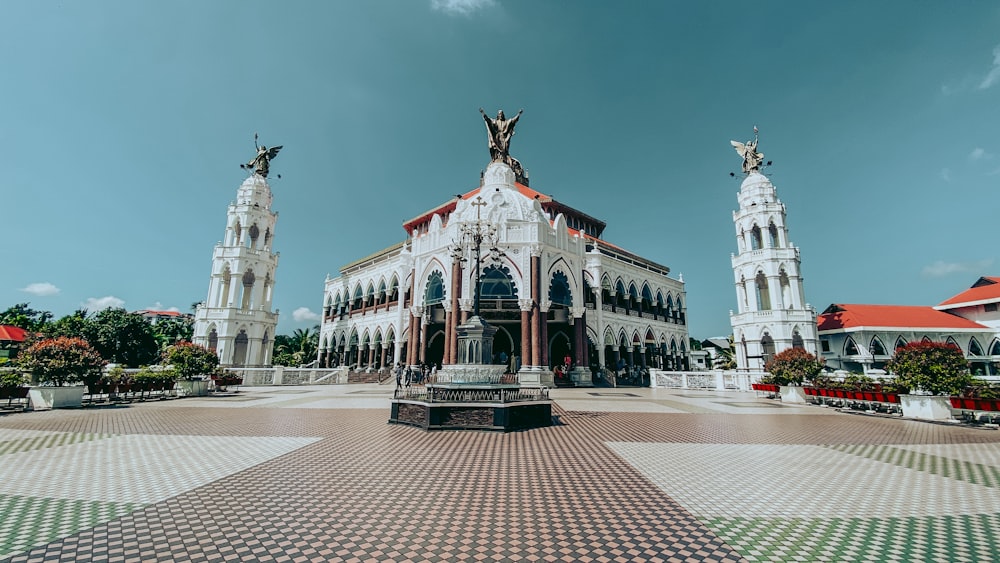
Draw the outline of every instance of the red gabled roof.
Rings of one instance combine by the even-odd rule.
[[[964,318],[923,306],[873,305],[854,304],[832,304],[818,318],[818,331],[863,327],[933,328],[940,329],[987,329],[989,328]]]
[[[165,316],[176,317],[184,316],[184,313],[177,311],[167,311],[145,310],[141,310],[137,311],[138,314],[147,315]]]
[[[26,332],[25,330],[15,326],[7,325],[0,325],[0,341],[7,341],[22,342],[25,340]]]
[[[959,305],[980,302],[987,302],[1000,301],[1000,277],[981,277],[971,288],[948,299],[939,304],[935,309],[949,309]]]

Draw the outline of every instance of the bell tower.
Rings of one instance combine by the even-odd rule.
[[[738,252],[731,256],[737,299],[737,310],[730,312],[738,369],[760,371],[773,355],[786,349],[797,347],[819,356],[816,317],[816,311],[806,302],[800,270],[800,250],[790,242],[786,222],[786,207],[777,197],[775,186],[762,172],[764,154],[757,151],[757,130],[755,126],[755,139],[744,144],[736,141],[730,142],[743,159],[744,178],[738,197],[739,209],[733,212]]]
[[[236,201],[229,205],[224,239],[215,245],[207,300],[196,309],[193,341],[216,351],[223,366],[270,366],[274,335],[279,312],[272,312],[273,291],[279,254],[272,251],[278,214],[271,210],[272,194],[267,180],[268,164],[280,148],[258,147],[258,156],[244,167],[254,171],[238,188]]]

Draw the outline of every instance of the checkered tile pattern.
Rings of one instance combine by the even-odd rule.
[[[13,561],[550,561],[997,560],[1000,553],[992,536],[1000,509],[993,482],[1000,432],[842,414],[806,407],[770,415],[765,407],[736,415],[721,402],[754,403],[752,394],[714,395],[698,398],[635,391],[641,397],[599,398],[636,404],[671,400],[685,412],[650,412],[619,405],[613,412],[594,410],[582,393],[557,403],[558,425],[518,433],[428,432],[388,423],[388,399],[350,391],[382,389],[377,386],[331,386],[293,395],[243,388],[239,403],[220,398],[134,404],[126,408],[17,414],[0,418],[0,490],[0,556]],[[926,493],[945,508],[929,515],[917,493]],[[889,492],[880,498],[875,485]]]

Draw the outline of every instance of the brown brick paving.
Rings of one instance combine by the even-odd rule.
[[[714,444],[921,444],[998,442],[996,431],[848,415],[693,415],[569,412],[556,408],[560,425],[510,434],[463,432],[427,433],[417,429],[387,424],[388,410],[175,408],[153,403],[114,409],[29,413],[0,418],[0,427],[79,433],[324,437],[318,442],[56,542],[13,556],[10,561],[544,561],[740,561],[741,557],[679,505],[603,444],[608,441],[709,443]],[[193,451],[176,463],[194,463],[212,451]]]

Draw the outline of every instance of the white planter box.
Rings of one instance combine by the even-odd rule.
[[[193,381],[181,380],[176,383],[177,393],[179,397],[196,396],[208,396],[209,392],[209,384],[213,382],[209,380],[195,380]]]
[[[802,386],[780,386],[779,389],[782,403],[795,404],[803,404],[807,403],[806,396]]]
[[[29,399],[32,410],[45,410],[57,408],[78,408],[82,407],[82,400],[85,390],[85,386],[67,386],[63,387],[32,387],[29,391]]]
[[[900,397],[903,416],[913,418],[927,420],[953,420],[952,411],[949,396],[943,396],[917,395],[903,394]]]

